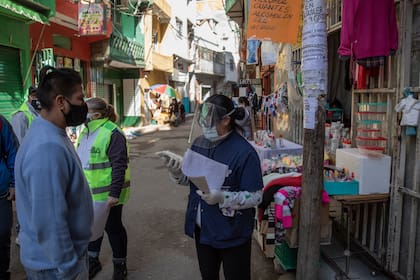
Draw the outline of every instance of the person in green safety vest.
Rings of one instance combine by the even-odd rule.
[[[41,106],[38,100],[36,95],[37,91],[37,87],[31,86],[28,91],[28,100],[21,105],[19,109],[12,113],[11,125],[18,140],[20,144],[21,143],[34,118],[38,116],[41,110]]]
[[[33,86],[30,86],[28,92],[28,100],[21,105],[20,108],[12,113],[11,125],[14,132],[20,145],[23,139],[27,132],[31,124],[35,117],[39,115],[41,110],[41,106],[36,94],[37,94],[37,88]],[[18,236],[19,230],[19,225],[17,222],[16,227],[17,234]],[[19,244],[19,238],[17,237],[15,241],[18,246]]]
[[[77,144],[77,151],[80,158],[84,171],[86,177],[90,187],[94,204],[99,205],[106,203],[109,211],[104,230],[102,227],[100,237],[95,240],[91,240],[88,250],[89,260],[89,279],[93,278],[102,268],[99,258],[100,249],[103,238],[103,229],[107,234],[112,248],[113,254],[114,271],[113,278],[115,280],[126,279],[127,275],[126,261],[127,251],[127,235],[126,230],[122,222],[122,210],[129,197],[130,170],[128,162],[128,151],[127,142],[124,134],[115,123],[117,117],[113,106],[109,104],[102,98],[92,98],[86,101],[88,108],[87,122],[79,137]],[[95,211],[104,211],[103,208],[94,206]],[[95,218],[94,224],[93,228],[97,228],[97,222]],[[96,212],[95,217],[100,216]]]

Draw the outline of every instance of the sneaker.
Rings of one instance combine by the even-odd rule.
[[[102,266],[99,260],[100,259],[96,257],[89,257],[89,279],[91,279],[95,277],[98,272],[102,270]]]
[[[20,244],[19,237],[16,237],[15,242],[16,245],[19,246],[20,246]]]
[[[119,263],[114,263],[114,267],[113,280],[125,280],[127,277],[127,270],[126,263],[124,262],[117,262]]]

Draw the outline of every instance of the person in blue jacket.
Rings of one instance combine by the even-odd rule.
[[[11,232],[13,220],[12,201],[15,197],[14,180],[14,171],[15,159],[18,147],[18,141],[9,122],[0,114],[0,196],[0,280],[10,280],[10,272],[8,272],[10,263]]]
[[[182,157],[170,152],[162,152],[158,154],[164,158],[173,180],[180,184],[190,183],[190,191],[185,224],[185,233],[191,237],[195,238],[196,248],[201,275],[204,280],[219,280],[220,268],[222,263],[225,280],[232,280],[237,279],[246,280],[251,278],[250,264],[251,254],[251,243],[256,205],[261,202],[263,184],[259,158],[255,150],[236,130],[235,118],[237,112],[232,101],[224,95],[217,94],[210,97],[203,103],[198,111],[198,121],[204,134],[196,138],[191,146],[191,150],[229,167],[229,174],[226,178],[220,190],[211,190],[207,193],[202,193],[181,171]]]

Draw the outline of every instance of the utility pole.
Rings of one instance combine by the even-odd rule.
[[[297,280],[318,279],[318,275],[320,256],[320,220],[321,198],[323,182],[324,142],[325,120],[325,110],[323,103],[327,85],[327,50],[326,9],[325,0],[305,0],[304,4],[302,42],[302,69],[304,96],[304,136],[303,159],[304,164],[299,222],[299,243],[297,267]]]

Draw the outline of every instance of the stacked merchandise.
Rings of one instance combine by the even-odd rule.
[[[292,173],[284,174],[273,173],[263,177],[264,185],[262,202],[258,207],[258,212],[254,234],[255,238],[267,257],[275,257],[277,262],[286,270],[295,268],[298,243],[299,213],[299,207],[301,191],[302,178],[301,174]],[[330,244],[331,240],[331,223],[329,220],[329,199],[328,195],[324,190],[322,199],[323,205],[320,213],[321,221],[321,244]]]
[[[260,204],[257,209],[257,214],[255,222],[254,237],[264,253],[266,257],[274,258],[274,254],[276,239],[275,207],[274,196],[280,188],[288,186],[301,186],[301,175],[291,174],[281,174],[273,173],[263,177],[264,185],[262,202]]]
[[[325,150],[329,157],[335,158],[335,153],[338,148],[347,148],[351,146],[351,143],[349,129],[344,127],[344,124],[338,121],[339,122],[332,122],[331,124],[327,123],[325,126]]]
[[[379,152],[383,153],[385,151],[387,142],[387,138],[383,137],[383,125],[386,120],[386,115],[387,103],[381,102],[370,102],[366,103],[359,103],[358,106],[359,110],[356,112],[357,116],[357,131],[356,144],[358,148],[364,151],[371,152]]]
[[[295,156],[295,155],[282,154],[277,156],[270,159],[264,159],[261,164],[262,171],[264,175],[272,173],[286,174],[295,172],[296,173],[302,173],[302,155]]]

